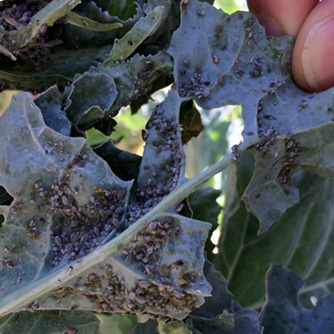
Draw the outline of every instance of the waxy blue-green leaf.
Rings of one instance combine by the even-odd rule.
[[[102,251],[96,262],[78,275],[74,271],[68,273],[70,279],[65,284],[60,284],[58,289],[39,298],[34,299],[33,305],[38,305],[40,309],[73,309],[110,312],[116,314],[130,314],[164,316],[181,320],[185,318],[191,311],[204,303],[204,297],[210,295],[211,288],[203,273],[204,259],[203,251],[206,236],[210,227],[209,224],[175,215],[164,215],[152,222],[143,230],[136,234],[124,232],[120,237],[109,242],[106,246],[110,250]],[[122,247],[117,247],[117,239],[121,241]],[[85,258],[80,261],[84,264]]]
[[[190,328],[194,328],[203,334],[254,334],[260,334],[259,324],[257,318],[257,312],[251,309],[246,309],[241,307],[233,301],[232,296],[227,287],[227,282],[220,272],[215,270],[212,264],[207,261],[204,268],[205,275],[213,288],[212,292],[212,296],[205,298],[205,304],[198,309],[193,311],[188,318]]]
[[[311,171],[326,177],[334,177],[334,171],[332,133],[334,128],[333,119],[333,88],[318,94],[309,94],[299,89],[293,82],[289,80],[286,84],[277,86],[274,91],[267,94],[259,101],[258,125],[264,141],[255,145],[253,150],[256,161],[254,175],[244,197],[247,206],[260,220],[260,232],[267,229],[283,215],[285,211],[299,201],[298,189],[291,187],[290,179],[293,173],[297,170]]]
[[[182,146],[180,126],[179,125],[179,116],[181,100],[176,90],[172,89],[164,101],[155,108],[146,126],[144,137],[146,142],[137,182],[138,186],[138,190],[145,193],[143,197],[160,198],[168,194],[179,182],[183,181],[184,175],[184,154]],[[152,188],[153,193],[147,192],[148,188]]]
[[[14,97],[12,104],[1,118],[0,129],[2,145],[0,152],[0,183],[14,199],[10,206],[0,206],[1,213],[5,218],[1,228],[1,247],[2,260],[0,280],[2,294],[0,300],[0,311],[2,315],[26,309],[37,310],[83,310],[113,312],[119,314],[140,313],[167,316],[176,319],[183,319],[195,308],[203,304],[205,296],[210,294],[211,288],[203,275],[204,257],[204,246],[210,224],[171,214],[159,215],[148,225],[149,220],[145,219],[121,233],[123,221],[126,217],[127,194],[131,183],[121,181],[111,171],[106,163],[95,155],[84,139],[64,136],[46,126],[41,113],[28,93]],[[103,247],[95,248],[103,243]],[[80,233],[75,232],[80,227]]]
[[[229,281],[229,288],[236,300],[244,306],[260,307],[263,303],[265,294],[265,275],[271,262],[283,265],[291,270],[297,271],[306,282],[301,291],[301,300],[304,305],[311,306],[311,297],[320,297],[333,290],[333,279],[334,267],[331,260],[334,255],[332,246],[334,217],[333,202],[333,178],[323,178],[306,172],[297,174],[292,178],[292,185],[300,191],[300,201],[287,211],[275,225],[267,232],[259,236],[257,233],[259,222],[251,213],[247,211],[241,198],[252,176],[254,160],[250,153],[247,153],[236,166],[231,166],[228,174],[227,199],[225,207],[221,239],[219,243],[219,252],[215,263]]]
[[[264,329],[263,334],[301,334],[332,333],[334,330],[334,319],[333,315],[334,309],[334,295],[332,294],[319,300],[313,311],[304,308],[299,304],[297,295],[303,284],[303,280],[297,274],[277,265],[272,265],[267,275],[266,287],[267,295],[266,302],[261,312],[260,317],[261,324]]]
[[[177,89],[184,99],[194,98],[200,106],[208,109],[228,104],[242,104],[245,124],[243,134],[245,147],[254,143],[253,149],[256,161],[256,166],[253,178],[243,197],[247,207],[260,221],[260,234],[280,219],[287,209],[299,201],[298,190],[290,185],[290,177],[297,168],[315,172],[325,176],[333,176],[333,169],[331,136],[333,119],[333,89],[317,94],[308,94],[297,87],[290,78],[291,39],[285,37],[279,38],[267,38],[263,29],[252,15],[247,13],[236,13],[229,16],[204,3],[200,3],[196,0],[182,6],[182,15],[181,26],[174,34],[169,51],[175,60],[174,73]]]
[[[101,73],[92,73],[86,72],[74,80],[69,90],[64,110],[67,116],[76,129],[82,128],[87,129],[91,127],[99,120],[106,117],[106,115],[115,101],[118,94],[114,78],[107,74]]]
[[[174,33],[169,51],[175,62],[174,71],[175,83],[181,96],[187,99],[194,98],[201,107],[209,109],[231,104],[241,104],[243,108],[243,115],[245,123],[244,139],[247,144],[258,140],[257,111],[259,100],[269,91],[273,90],[269,84],[283,82],[289,79],[289,64],[291,49],[291,39],[285,37],[278,39],[274,38],[267,40],[264,29],[251,13],[241,12],[234,13],[230,16],[204,2],[192,0],[182,6],[181,26]]]
[[[311,312],[304,309],[299,304],[297,295],[304,282],[296,273],[289,271],[283,267],[276,265],[271,265],[270,270],[268,271],[266,283],[266,302],[261,312],[260,317],[261,323],[266,333],[277,333],[288,334],[296,333],[298,326],[299,319],[309,317]]]
[[[34,101],[35,105],[40,108],[45,122],[47,126],[60,133],[64,135],[69,136],[71,131],[71,123],[67,117],[66,113],[61,109],[63,101],[63,94],[59,90],[57,86],[53,86],[38,96]]]
[[[127,195],[132,182],[123,182],[114,175],[105,161],[99,158],[82,138],[70,138],[59,133],[46,126],[40,110],[34,103],[30,94],[25,93],[13,97],[11,105],[1,117],[0,128],[1,147],[0,152],[0,184],[14,199],[10,205],[0,206],[0,211],[5,220],[1,226],[0,255],[1,253],[0,278],[1,294],[0,303],[2,311],[10,299],[12,293],[17,293],[23,298],[29,290],[32,283],[37,284],[52,272],[66,270],[62,267],[70,259],[81,257],[96,247],[115,227],[107,228],[107,219],[120,219],[126,207]],[[115,212],[105,212],[105,204],[101,204],[116,192],[117,196],[114,200]],[[79,242],[77,250],[75,245],[71,250],[64,251],[75,238]],[[24,309],[27,305],[20,305],[20,309]],[[85,242],[79,240],[84,235]],[[84,224],[80,225],[82,219]]]
[[[79,3],[75,1],[54,0],[49,3],[43,2],[45,6],[34,16],[29,24],[18,30],[9,31],[3,30],[4,37],[8,43],[2,47],[2,53],[17,61],[3,64],[0,75],[1,81],[1,89],[25,89],[30,91],[39,92],[56,83],[63,85],[72,80],[76,73],[84,73],[89,67],[105,60],[113,47],[113,42],[116,37],[121,38],[144,14],[142,1],[137,4],[136,15],[124,21],[115,16],[111,16],[105,11],[92,1],[80,5],[76,14],[69,10]],[[29,43],[23,47],[17,59],[17,49],[14,55],[10,50],[13,43],[13,48],[19,48],[22,43]],[[22,38],[22,42],[18,43],[13,39],[19,34],[23,35],[28,34],[29,38]],[[74,16],[76,25],[87,25],[79,28],[67,23],[66,18],[73,20]],[[109,30],[116,25],[123,26],[117,33]],[[44,29],[49,25],[53,25],[57,25],[49,29]],[[55,21],[60,14],[62,21]],[[163,17],[170,15],[168,9]],[[61,26],[62,34],[60,34],[59,26]],[[13,14],[15,9],[10,9]],[[103,32],[106,28],[110,31]]]

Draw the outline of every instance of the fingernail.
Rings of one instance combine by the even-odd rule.
[[[265,27],[266,33],[267,35],[272,36],[276,36],[278,37],[283,35],[284,34],[282,30],[276,21],[272,18],[268,16],[259,14],[261,15],[258,15],[258,19],[259,23]]]
[[[334,86],[334,68],[333,64],[334,56],[334,17],[330,17],[314,25],[310,30],[305,42],[302,54],[302,63],[305,79],[310,87],[315,91],[322,91]]]

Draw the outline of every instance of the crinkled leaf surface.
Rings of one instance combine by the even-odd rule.
[[[2,65],[0,74],[1,80],[1,89],[23,89],[36,92],[41,91],[56,83],[63,85],[71,81],[76,73],[84,73],[91,66],[105,61],[112,48],[115,38],[121,38],[144,14],[141,0],[137,6],[137,11],[134,17],[124,21],[115,16],[110,16],[106,10],[99,7],[94,1],[88,1],[75,8],[76,14],[69,11],[81,1],[67,1],[53,0],[38,12],[33,19],[20,29],[5,32],[6,42],[9,49],[15,48],[15,55],[23,44],[28,42],[15,62],[6,58]],[[2,45],[0,52],[14,60],[15,56]],[[115,32],[111,28],[117,26],[124,26]],[[17,43],[13,38],[26,37]],[[62,17],[61,21],[55,21],[58,17]],[[12,13],[15,13],[15,8],[11,8]],[[45,30],[46,25],[52,26]],[[10,17],[14,23],[15,18]],[[69,15],[64,17],[65,12]]]
[[[267,40],[263,29],[252,15],[248,13],[236,13],[230,16],[213,8],[207,4],[192,0],[188,5],[183,6],[181,26],[174,34],[169,51],[175,60],[174,74],[177,87],[180,95],[186,98],[194,98],[199,105],[207,109],[229,104],[242,104],[245,124],[244,139],[247,144],[258,141],[260,135],[257,122],[258,104],[267,91],[273,91],[272,83],[282,85],[289,77],[289,70],[288,66],[291,49],[289,39],[285,38],[278,39],[274,38]]]
[[[334,329],[333,313],[334,309],[334,295],[331,294],[326,297],[319,300],[313,311],[305,309],[299,304],[297,294],[303,284],[303,280],[295,273],[288,270],[280,266],[272,265],[268,273],[266,285],[267,289],[267,300],[262,311],[260,316],[261,324],[264,328],[264,334],[295,334],[310,333],[314,334],[319,333],[331,333]]]
[[[306,281],[305,287],[301,291],[301,299],[304,305],[311,306],[310,296],[321,297],[333,289],[333,267],[330,259],[334,256],[332,245],[334,215],[333,206],[333,179],[300,172],[292,178],[292,185],[300,190],[300,201],[287,211],[275,226],[261,236],[257,236],[258,221],[252,214],[247,211],[241,197],[252,176],[254,161],[250,153],[246,154],[236,166],[231,166],[228,174],[227,199],[222,229],[222,235],[219,245],[219,253],[215,263],[229,281],[229,288],[238,302],[245,306],[259,306],[263,303],[265,292],[265,274],[271,262],[283,265],[291,270],[297,271]]]
[[[77,49],[71,50],[64,49],[58,52],[49,54],[40,58],[37,69],[33,67],[27,69],[27,60],[20,62],[11,63],[5,62],[2,64],[0,74],[1,81],[0,90],[9,89],[16,89],[36,92],[40,92],[55,84],[64,87],[67,83],[72,81],[76,73],[83,73],[88,70],[91,66],[95,66],[106,59],[106,55],[112,47],[108,45],[104,47],[92,47],[89,49]]]
[[[115,116],[121,107],[128,105],[131,101],[137,99],[151,89],[151,85],[158,77],[172,69],[172,63],[170,57],[162,53],[159,53],[153,56],[142,56],[136,55],[127,62],[119,62],[115,63],[109,60],[96,67],[92,67],[89,72],[77,77],[73,83],[68,93],[67,105],[65,110],[69,118],[74,125],[86,129],[94,126],[109,136],[111,130],[109,123],[113,124],[110,116]]]
[[[100,324],[97,318],[93,313],[76,311],[63,312],[57,311],[38,311],[34,312],[25,312],[15,313],[2,318],[0,321],[0,332],[3,334],[23,333],[32,334],[68,334],[72,333],[79,334],[102,334],[99,330]]]
[[[84,14],[99,22],[104,23],[120,22],[124,26],[128,28],[134,25],[144,14],[142,8],[143,2],[145,1],[141,0],[136,3],[129,3],[129,1],[123,1],[119,2],[118,7],[115,3],[111,2],[107,5],[108,7],[108,11],[104,6],[97,2],[91,1],[86,1],[83,11]]]
[[[106,116],[106,112],[110,109],[116,99],[117,93],[116,85],[113,78],[110,75],[102,73],[91,73],[87,72],[74,80],[71,86],[71,90],[68,95],[65,110],[67,116],[72,123],[77,128],[82,127],[89,128],[93,126],[96,121]]]
[[[180,95],[186,98],[194,98],[199,105],[208,109],[230,104],[242,104],[245,127],[244,136],[247,143],[257,140],[258,136],[256,117],[258,103],[267,90],[271,90],[270,83],[279,81],[283,82],[289,78],[288,66],[290,51],[290,39],[284,38],[267,40],[264,30],[257,22],[251,13],[239,12],[230,16],[214,8],[207,3],[194,0],[182,7],[181,26],[173,35],[169,52],[173,57],[175,62],[174,73],[175,81]],[[247,95],[247,102],[244,100]]]
[[[254,146],[256,165],[254,176],[244,196],[247,207],[260,221],[260,233],[264,232],[284,214],[289,207],[298,202],[299,198],[298,190],[290,185],[290,176],[298,168],[315,172],[325,176],[332,176],[332,142],[331,138],[333,118],[333,89],[317,94],[309,94],[296,87],[290,77],[291,40],[287,38],[266,38],[264,31],[250,13],[236,13],[229,16],[204,3],[192,1],[182,7],[181,27],[174,33],[169,51],[175,60],[174,74],[179,93],[186,99],[194,98],[199,105],[208,109],[226,104],[242,104],[245,127],[243,133],[245,146],[262,140]]]

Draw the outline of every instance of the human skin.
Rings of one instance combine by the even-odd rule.
[[[321,3],[316,0],[248,0],[248,6],[250,11],[258,17],[260,23],[265,26],[267,34],[276,36],[287,35],[293,36],[296,40],[292,57],[292,71],[293,77],[297,85],[303,89],[310,92],[317,92],[322,91],[334,86],[334,0],[323,0]]]

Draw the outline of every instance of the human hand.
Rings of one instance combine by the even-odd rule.
[[[267,34],[276,36],[287,35],[293,36],[296,40],[292,57],[292,71],[293,77],[297,85],[303,89],[311,92],[322,91],[334,86],[334,0],[324,0],[320,2],[317,0],[247,0],[249,11],[256,15],[259,21],[266,29]]]

